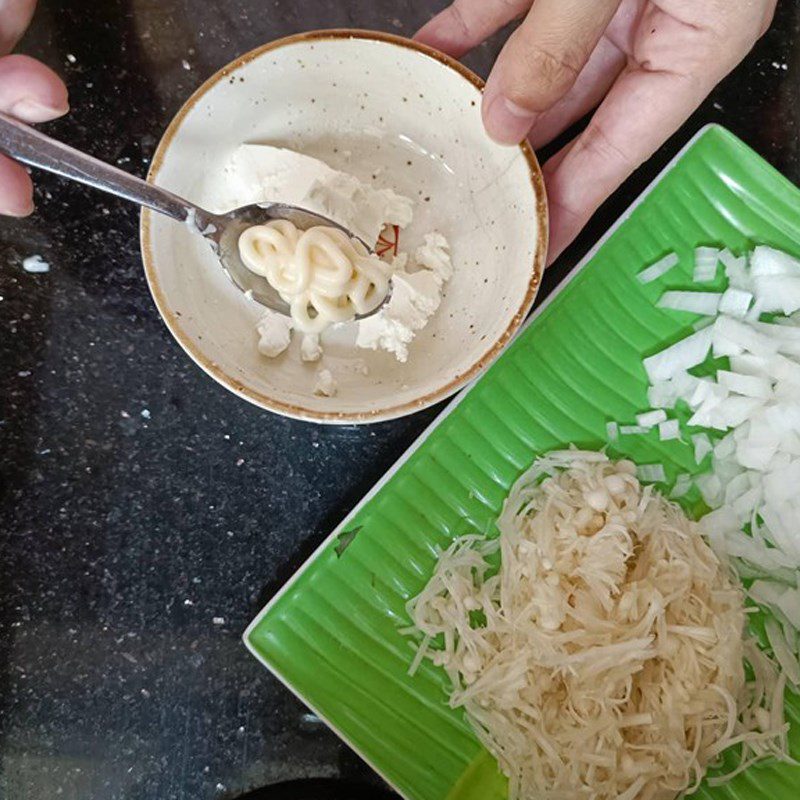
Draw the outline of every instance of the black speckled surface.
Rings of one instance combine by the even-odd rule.
[[[291,778],[336,776],[376,782],[370,771],[245,651],[239,636],[263,603],[436,415],[435,409],[404,420],[360,429],[316,427],[267,414],[233,397],[194,367],[165,330],[148,295],[138,253],[136,209],[76,186],[38,175],[37,213],[28,220],[0,222],[0,797],[30,798],[201,800],[233,797],[251,788]],[[275,37],[314,27],[357,26],[409,34],[443,3],[420,0],[230,0],[219,4],[198,0],[44,0],[20,49],[40,58],[66,76],[74,110],[68,118],[46,127],[53,135],[143,175],[160,133],[192,88],[234,56]],[[545,279],[548,291],[700,125],[713,120],[725,124],[796,182],[800,179],[800,4],[783,0],[773,30],[682,130],[603,208],[589,229]],[[497,38],[469,57],[470,65],[485,74],[501,40]],[[53,265],[48,274],[23,273],[21,259],[36,252]]]

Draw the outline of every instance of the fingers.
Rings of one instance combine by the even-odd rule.
[[[35,10],[36,0],[0,0],[0,55],[5,55],[11,51],[28,26]]]
[[[498,59],[487,82],[482,105],[484,124],[490,136],[501,144],[516,144],[523,139],[538,117],[569,92],[620,4],[619,0],[536,0],[525,20],[509,38]]]
[[[710,88],[705,82],[677,73],[647,71],[640,68],[630,68],[622,73],[584,132],[545,165],[544,172],[551,217],[549,262],[555,259],[572,240],[603,201],[682,124],[700,103]]]
[[[26,170],[20,165],[0,153],[0,214],[18,217],[28,216],[33,210],[33,186]]]
[[[627,56],[604,35],[600,40],[574,85],[567,95],[538,117],[528,134],[528,138],[532,146],[537,149],[545,145],[599,104],[610,88],[625,65]]]
[[[68,110],[67,91],[63,83],[53,71],[31,58],[20,55],[11,55],[0,58],[0,110],[28,123],[44,122],[62,115]],[[0,156],[0,214],[15,216],[26,216],[33,211],[32,187],[31,180],[23,167],[5,156]]]
[[[68,112],[67,90],[60,78],[50,69],[34,59],[21,55],[10,55],[0,59],[0,110],[28,123],[37,123],[54,119]]]
[[[459,58],[494,33],[530,8],[532,0],[456,0],[452,4],[435,16],[417,32],[414,38],[453,56]]]

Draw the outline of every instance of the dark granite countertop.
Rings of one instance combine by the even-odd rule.
[[[259,608],[435,416],[437,408],[400,421],[360,428],[326,428],[279,418],[242,402],[202,374],[172,340],[151,302],[139,259],[136,208],[39,174],[36,215],[25,221],[0,220],[0,796],[11,798],[183,799],[228,798],[269,783],[310,776],[376,781],[369,769],[245,651],[240,634]],[[431,0],[102,0],[43,0],[21,48],[62,72],[69,84],[73,112],[47,128],[52,134],[135,173],[144,174],[161,131],[192,89],[235,55],[273,38],[315,27],[357,26],[410,34],[444,2]],[[793,180],[800,181],[800,3],[783,0],[774,27],[742,66],[720,86],[685,127],[609,201],[576,244],[548,274],[542,297],[692,134],[705,122],[722,122]],[[496,37],[467,60],[485,75],[502,40]],[[49,274],[29,275],[21,269],[21,259],[36,252],[53,265]]]

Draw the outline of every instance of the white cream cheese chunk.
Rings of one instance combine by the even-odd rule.
[[[316,334],[305,333],[302,338],[300,350],[302,362],[315,362],[319,360],[323,354],[323,351],[320,342],[320,336]]]
[[[404,227],[412,220],[413,204],[411,200],[388,189],[377,190],[344,173],[335,173],[328,178],[316,180],[303,200],[303,206],[341,223],[370,245],[374,246],[384,226],[388,224]]]
[[[448,242],[442,234],[434,232],[427,234],[424,238],[424,243],[415,250],[415,260],[419,265],[428,269],[437,275],[442,284],[452,277],[453,271]]]
[[[413,201],[388,189],[376,189],[352,176],[333,169],[321,160],[283,148],[259,144],[242,144],[234,152],[226,168],[228,188],[227,205],[231,208],[252,203],[281,202],[307,208],[332,219],[353,232],[369,245],[374,246],[383,227],[388,223],[403,227],[410,222],[413,210]]]
[[[408,347],[417,332],[423,328],[440,305],[443,286],[452,273],[448,244],[441,234],[435,233],[425,236],[425,243],[416,250],[418,264],[421,268],[414,272],[404,271],[406,257],[395,259],[395,265],[400,265],[392,279],[393,288],[390,300],[382,310],[360,322],[356,345],[366,349],[382,349],[394,354],[398,361],[405,362],[408,358]]]
[[[336,395],[338,390],[337,384],[330,370],[322,368],[318,371],[316,383],[314,389],[314,394],[321,396],[332,397]]]
[[[284,352],[289,347],[292,327],[291,319],[289,317],[267,309],[257,325],[257,332],[259,336],[258,351],[265,356],[273,358]]]

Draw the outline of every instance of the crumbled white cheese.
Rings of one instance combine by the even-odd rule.
[[[321,160],[283,148],[257,144],[243,144],[236,149],[226,169],[228,188],[227,206],[235,207],[251,203],[278,202],[296,205],[327,216],[349,229],[370,245],[374,245],[386,222],[404,227],[411,221],[413,204],[411,200],[388,189],[376,189],[350,175],[333,169]]]
[[[44,260],[40,255],[36,254],[25,258],[22,262],[22,266],[24,271],[32,274],[45,273],[49,272],[50,268],[50,264]]]
[[[384,309],[360,322],[356,345],[366,349],[382,349],[395,354],[398,361],[405,362],[408,357],[408,346],[417,331],[421,330],[439,306],[441,301],[441,284],[439,275],[431,270],[423,269],[413,273],[402,271],[396,272],[393,277],[392,297]]]
[[[384,220],[385,224],[396,225],[401,228],[405,228],[411,223],[413,216],[413,210],[414,202],[409,198],[399,194],[390,189],[377,190],[385,201],[384,212]]]
[[[314,389],[314,394],[321,396],[332,397],[336,395],[338,390],[337,384],[330,370],[322,368],[318,371],[316,383]]]
[[[444,236],[437,232],[431,232],[424,237],[424,244],[417,248],[415,255],[415,260],[419,265],[432,271],[439,279],[440,284],[449,280],[453,274],[453,270],[448,243]]]
[[[384,310],[362,320],[359,324],[357,340],[357,346],[362,348],[376,350],[380,349],[395,354],[398,361],[405,362],[408,357],[408,345],[414,337],[414,332],[401,322],[395,319]]]
[[[305,362],[314,362],[319,361],[323,353],[320,342],[320,338],[318,334],[311,334],[305,333],[302,338],[300,351],[301,355],[301,359]]]
[[[288,347],[290,343],[292,324],[289,317],[267,309],[258,324],[257,331],[259,336],[258,351],[263,355],[273,358],[284,352]]]
[[[332,175],[315,181],[303,199],[302,206],[318,212],[344,225],[371,245],[375,243],[386,223],[404,227],[412,220],[413,204],[410,199],[399,195],[389,189],[377,190],[361,182],[353,176],[335,171]]]
[[[403,269],[407,261],[407,257],[401,261],[399,256],[393,263],[401,267],[395,272],[392,279],[392,297],[382,310],[359,323],[357,346],[367,349],[381,349],[394,354],[400,363],[408,360],[408,347],[416,332],[422,329],[440,305],[443,285],[452,275],[452,264],[450,260],[448,243],[440,233],[426,235],[424,244],[417,249],[416,256],[420,269],[415,272],[408,272]]]

